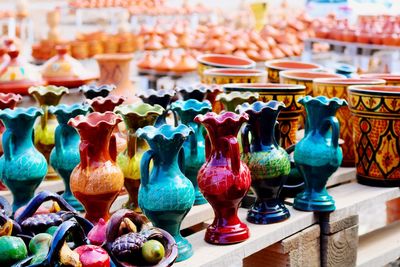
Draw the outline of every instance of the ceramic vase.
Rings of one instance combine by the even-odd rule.
[[[79,147],[80,140],[78,132],[72,127],[68,123],[69,120],[79,115],[84,115],[89,112],[89,106],[80,104],[67,105],[61,104],[61,105],[49,107],[49,112],[57,117],[58,123],[55,133],[55,146],[50,155],[50,163],[64,181],[65,189],[62,197],[73,207],[77,210],[84,211],[83,207],[73,195],[70,186],[70,177],[73,170],[80,162]]]
[[[3,148],[4,153],[0,159],[1,180],[9,189],[13,195],[13,209],[14,213],[20,207],[26,204],[33,196],[36,189],[43,179],[47,172],[47,162],[45,158],[35,147],[32,139],[34,123],[37,117],[43,115],[43,110],[33,107],[31,108],[21,108],[0,110],[0,117],[6,128],[2,138]]]
[[[226,244],[242,242],[249,237],[249,230],[246,224],[240,221],[237,214],[240,203],[249,190],[251,182],[250,171],[246,164],[242,162],[240,158],[239,145],[236,137],[242,124],[248,120],[248,115],[244,114],[238,115],[231,112],[225,112],[218,115],[214,113],[210,112],[204,115],[199,115],[195,117],[195,122],[203,124],[207,131],[208,137],[206,140],[206,161],[198,173],[198,181],[201,192],[213,208],[215,216],[211,225],[206,229],[205,240],[210,243],[219,244]]]
[[[249,121],[242,130],[242,160],[246,163],[250,170],[252,179],[251,186],[256,195],[256,201],[248,211],[247,220],[252,223],[265,224],[278,222],[289,218],[290,214],[284,204],[279,198],[280,192],[290,171],[290,163],[289,156],[285,150],[279,146],[275,139],[275,128],[279,112],[286,106],[281,102],[273,100],[266,103],[259,101],[252,104],[245,103],[237,107],[237,111],[241,113],[247,113],[249,117]],[[251,135],[251,141],[249,141],[249,135]]]
[[[63,95],[70,93],[66,87],[48,85],[50,86],[38,86],[29,88],[29,92],[35,99],[38,103],[42,109],[44,113],[39,122],[35,125],[34,132],[34,141],[35,145],[40,152],[44,155],[48,163],[49,163],[50,154],[55,144],[55,130],[58,125],[56,117],[48,111],[49,106],[54,106],[58,105]],[[54,179],[58,177],[52,166],[48,164],[49,169],[46,178],[49,179]]]
[[[71,190],[76,198],[82,203],[85,209],[86,213],[85,217],[92,222],[97,223],[101,217],[106,221],[109,219],[109,209],[123,187],[124,177],[123,173],[116,163],[117,152],[116,139],[112,133],[117,124],[122,121],[120,117],[111,112],[102,113],[94,112],[86,116],[81,115],[69,120],[68,125],[76,128],[79,133],[81,141],[79,146],[80,158],[80,163],[73,169],[70,179]]]
[[[183,163],[182,145],[189,135],[193,133],[192,129],[182,124],[177,127],[165,124],[159,127],[149,126],[141,128],[137,131],[137,136],[146,140],[151,148],[143,154],[140,167],[141,175],[141,185],[139,191],[139,203],[140,207],[146,216],[150,219],[154,226],[164,229],[174,237],[178,247],[178,256],[177,261],[182,261],[192,256],[193,252],[191,244],[184,238],[180,235],[180,226],[182,221],[193,205],[195,198],[194,189],[192,184],[183,174],[180,167]],[[150,160],[154,164],[151,173],[149,170]]]
[[[280,81],[280,72],[286,70],[299,70],[314,71],[319,70],[322,68],[320,65],[298,61],[286,60],[273,60],[265,62],[266,71],[267,71],[268,82],[271,83],[279,83]]]
[[[205,163],[205,149],[204,128],[198,123],[194,122],[194,118],[199,114],[204,114],[211,111],[211,104],[207,100],[202,102],[193,99],[183,101],[179,100],[171,104],[171,109],[177,113],[180,119],[180,122],[190,127],[194,130],[194,134],[188,137],[188,139],[184,142],[185,162],[184,172],[186,177],[192,182],[195,190],[195,200],[194,204],[198,205],[207,203],[199,189],[197,179],[197,174],[200,168]]]
[[[107,97],[110,93],[112,91],[116,88],[115,85],[111,84],[104,84],[100,85],[94,84],[87,84],[89,85],[84,85],[79,87],[79,91],[83,93],[86,99],[92,99],[99,96],[103,97]]]
[[[221,69],[216,68],[214,69],[208,69],[203,72],[203,82],[206,84],[218,84],[223,85],[221,84],[236,83],[261,83],[266,82],[266,71],[262,70],[254,69],[233,69],[229,68]]]
[[[125,123],[127,131],[127,149],[124,151],[118,154],[117,161],[125,176],[124,183],[125,188],[128,192],[129,196],[128,202],[124,204],[125,207],[136,211],[140,211],[138,203],[138,192],[140,184],[140,161],[143,154],[148,148],[143,139],[138,139],[136,135],[137,129],[142,128],[149,125],[153,125],[158,117],[163,114],[164,110],[160,105],[152,105],[144,103],[139,104],[121,105],[115,109],[115,113],[121,115]]]
[[[162,89],[156,90],[152,89],[148,89],[137,95],[139,96],[138,97],[142,99],[143,102],[152,105],[160,105],[164,110],[163,114],[157,117],[157,119],[155,123],[155,125],[159,125],[166,124],[166,118],[168,114],[168,107],[175,95],[175,90],[171,89]]]
[[[400,74],[396,74],[380,73],[367,73],[369,74],[364,74],[360,75],[360,78],[367,79],[381,79],[385,80],[386,84],[386,85],[395,86],[400,86]]]
[[[332,197],[328,193],[326,189],[326,183],[328,179],[340,166],[343,158],[342,151],[339,145],[339,123],[335,115],[339,108],[348,105],[345,100],[337,98],[328,98],[324,96],[310,97],[312,96],[306,96],[298,101],[305,107],[307,115],[304,138],[296,144],[294,152],[294,158],[296,166],[305,180],[305,189],[295,197],[293,208],[306,211],[315,211],[326,212],[335,210],[335,203]]]
[[[226,93],[223,93],[219,94],[216,98],[216,100],[221,102],[224,106],[224,110],[227,111],[234,112],[237,106],[242,104],[246,102],[252,103],[256,101],[259,97],[257,93],[245,92],[230,92]]]

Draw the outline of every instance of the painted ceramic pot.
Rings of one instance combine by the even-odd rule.
[[[180,119],[180,122],[190,127],[194,130],[194,134],[189,136],[183,145],[185,157],[185,163],[184,170],[185,176],[189,178],[193,185],[195,190],[195,200],[194,204],[198,205],[207,203],[200,191],[198,186],[197,175],[200,168],[205,163],[205,149],[204,128],[198,123],[194,122],[194,118],[199,114],[204,114],[211,111],[211,104],[207,101],[200,102],[194,99],[183,101],[179,100],[171,104],[171,109],[177,113]]]
[[[205,115],[199,115],[195,117],[195,122],[203,124],[207,131],[208,137],[206,140],[206,162],[201,168],[198,174],[198,179],[199,187],[204,196],[213,208],[215,216],[212,224],[207,228],[205,236],[205,241],[215,244],[228,244],[241,242],[249,238],[249,230],[246,224],[239,220],[237,213],[240,203],[249,190],[251,183],[250,171],[246,164],[240,160],[239,144],[236,137],[243,123],[248,120],[248,114],[243,114],[239,115],[232,112],[224,112],[218,115],[214,113],[210,112]]]
[[[400,74],[395,74],[377,73],[370,73],[368,74],[364,74],[360,75],[360,78],[373,79],[381,79],[386,81],[386,85],[395,86],[400,86]]]
[[[396,187],[400,185],[400,163],[398,142],[399,142],[400,117],[398,111],[399,110],[400,86],[362,86],[356,85],[348,88],[350,110],[353,116],[353,126],[355,158],[355,164],[357,172],[357,178],[360,183],[375,186],[394,186]]]
[[[312,96],[306,96],[298,101],[306,108],[307,115],[304,138],[297,143],[294,152],[294,158],[296,166],[305,180],[305,186],[304,191],[298,194],[295,198],[293,207],[300,210],[327,212],[335,210],[335,203],[332,197],[328,193],[326,189],[326,183],[328,179],[339,167],[343,158],[342,151],[339,145],[339,123],[335,116],[336,113],[339,108],[348,104],[345,100],[337,98],[328,98],[324,96],[310,97]]]
[[[335,97],[342,98],[348,100],[347,88],[352,85],[384,85],[386,81],[378,79],[360,79],[356,78],[352,79],[345,79],[335,78],[331,79],[325,78],[327,79],[321,78],[323,79],[315,79],[314,84],[313,91],[315,96],[323,95],[329,97]],[[338,110],[337,117],[339,121],[340,125],[340,137],[345,143],[341,146],[343,150],[343,159],[342,166],[349,167],[354,167],[355,161],[355,155],[353,137],[353,118],[348,107],[344,106]]]
[[[266,103],[258,101],[251,105],[247,103],[238,106],[237,109],[240,113],[247,113],[249,117],[249,121],[243,129],[241,137],[242,147],[242,160],[246,163],[250,170],[252,179],[251,186],[257,197],[255,202],[248,211],[247,220],[252,223],[263,224],[274,223],[285,220],[290,217],[290,213],[283,203],[279,198],[279,194],[290,171],[290,162],[289,157],[285,150],[278,145],[275,139],[275,128],[279,112],[286,106],[281,102],[272,100]],[[249,143],[249,133],[252,137]]]
[[[256,62],[247,58],[230,55],[216,54],[204,54],[197,57],[198,67],[198,74],[202,82],[203,78],[203,73],[206,69],[217,68],[231,68],[248,69],[252,69],[256,67]]]
[[[39,105],[43,110],[44,114],[39,122],[35,124],[34,133],[34,141],[35,145],[40,152],[44,155],[48,163],[50,158],[50,154],[55,144],[55,130],[58,125],[56,117],[48,111],[49,106],[54,106],[58,105],[64,95],[69,93],[69,91],[66,87],[49,85],[50,86],[41,86],[33,87],[29,88],[29,92],[35,99]],[[46,178],[49,179],[56,179],[58,176],[51,165],[49,164],[49,169]]]
[[[280,113],[278,117],[279,127],[279,144],[285,149],[296,143],[296,133],[299,127],[299,118],[302,111],[302,107],[297,101],[305,95],[305,85],[281,84],[274,84],[269,83],[265,84],[229,84],[222,86],[226,92],[247,92],[258,93],[258,100],[265,102],[272,100],[282,101],[286,107]]]
[[[181,222],[194,204],[195,196],[193,185],[183,174],[180,167],[183,167],[183,154],[180,153],[183,143],[194,130],[181,123],[177,128],[166,124],[159,127],[149,126],[141,128],[137,131],[137,136],[146,140],[151,148],[143,154],[141,162],[141,185],[139,191],[139,203],[140,207],[146,216],[150,219],[154,226],[164,229],[173,236],[178,246],[178,256],[177,261],[182,261],[191,257],[193,254],[192,246],[186,239],[181,236],[180,231]],[[150,173],[149,169],[150,161],[153,161],[153,167]]]
[[[62,196],[67,202],[77,210],[84,211],[83,207],[73,195],[70,188],[70,177],[73,170],[80,162],[79,147],[80,140],[78,132],[72,127],[68,123],[69,120],[79,115],[86,115],[89,111],[89,106],[80,104],[67,105],[61,104],[61,105],[49,107],[49,112],[57,117],[58,123],[55,133],[55,146],[50,155],[50,163],[64,181],[65,189]]]
[[[279,74],[281,71],[288,70],[297,70],[312,71],[321,70],[322,68],[320,65],[298,61],[284,60],[271,60],[273,61],[269,61],[265,62],[265,66],[267,71],[268,82],[271,83],[278,83],[280,82],[280,78]]]
[[[140,211],[138,203],[138,192],[140,184],[140,161],[143,154],[148,148],[143,139],[137,139],[136,133],[137,129],[142,128],[149,125],[153,125],[158,117],[163,114],[164,110],[160,105],[152,105],[144,103],[137,104],[121,105],[115,109],[115,113],[121,115],[125,123],[127,131],[127,146],[126,150],[118,154],[117,162],[124,174],[124,185],[129,194],[129,198],[127,202],[124,206],[133,210]]]
[[[237,106],[242,104],[246,102],[252,103],[256,101],[259,97],[258,93],[246,92],[236,92],[232,91],[234,92],[223,93],[219,94],[216,98],[216,100],[222,103],[224,107],[224,110],[234,112]]]
[[[92,99],[96,97],[106,97],[109,95],[111,91],[115,90],[116,86],[112,84],[104,84],[100,85],[94,84],[87,84],[89,85],[84,85],[79,87],[79,91],[83,93],[87,100],[88,99]]]
[[[78,130],[81,138],[81,142],[79,146],[80,156],[80,162],[71,173],[70,182],[71,189],[74,195],[84,206],[86,213],[85,217],[93,223],[97,223],[100,217],[107,221],[109,217],[109,209],[123,187],[124,179],[123,173],[116,163],[117,152],[116,139],[112,134],[113,130],[122,119],[113,113],[109,112],[102,113],[94,112],[86,116],[81,115],[69,120],[68,124]]]
[[[13,110],[9,109],[0,110],[0,117],[6,128],[2,138],[3,148],[4,153],[0,159],[1,180],[13,194],[13,209],[14,213],[20,207],[26,204],[33,196],[36,189],[43,179],[47,172],[47,163],[45,158],[35,147],[32,140],[33,132],[33,126],[36,119],[44,113],[41,109],[33,108],[17,108]]]
[[[176,94],[175,90],[171,89],[161,89],[157,90],[151,89],[147,89],[147,90],[138,95],[138,97],[142,99],[143,102],[148,104],[151,105],[160,105],[164,110],[163,114],[159,115],[156,120],[155,125],[159,125],[166,124],[166,118],[169,112],[168,107],[175,96]]]
[[[261,83],[266,82],[266,73],[264,70],[250,69],[221,69],[216,68],[212,69],[208,69],[203,72],[203,78],[202,82],[209,84],[217,84],[240,83]]]

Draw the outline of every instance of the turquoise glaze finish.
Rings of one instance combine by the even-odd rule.
[[[47,172],[47,163],[45,158],[35,147],[33,143],[33,126],[37,117],[43,115],[43,110],[33,107],[31,108],[21,108],[0,110],[0,117],[6,128],[2,138],[4,154],[0,159],[0,167],[1,179],[12,193],[14,198],[13,207],[14,212],[20,207],[28,203],[34,195],[35,190],[40,184]]]
[[[139,205],[146,216],[150,219],[154,226],[164,229],[174,237],[178,247],[178,257],[177,261],[182,261],[192,256],[193,253],[191,244],[180,235],[180,226],[182,221],[193,205],[195,199],[195,195],[193,186],[189,179],[187,179],[181,171],[183,156],[180,152],[184,142],[193,131],[193,130],[185,125],[181,124],[177,127],[165,124],[159,127],[147,126],[137,130],[137,136],[146,140],[151,149],[145,152],[142,157],[140,170],[141,174],[141,185],[139,191]],[[149,166],[151,159],[153,162],[153,168],[149,174]]]
[[[212,110],[210,102],[206,101],[201,102],[194,99],[190,99],[185,101],[180,100],[171,104],[171,109],[179,115],[181,123],[191,127],[194,130],[194,134],[189,136],[189,138],[184,142],[185,164],[184,172],[185,174],[193,184],[195,191],[195,205],[205,204],[207,202],[199,190],[197,179],[197,175],[199,170],[205,161],[205,148],[204,129],[202,125],[194,122],[194,118],[199,114],[203,114],[203,115]]]
[[[337,98],[328,98],[324,96],[310,97],[312,96],[306,96],[297,101],[304,106],[307,113],[304,138],[296,144],[294,154],[295,163],[305,181],[305,187],[304,191],[298,194],[294,201],[294,208],[306,211],[331,211],[335,210],[335,203],[332,197],[328,193],[325,186],[328,179],[338,168],[341,164],[343,156],[342,151],[338,144],[339,136],[339,122],[335,116],[337,109],[348,104],[345,100]]]
[[[62,178],[65,186],[65,190],[62,196],[67,202],[77,210],[82,211],[85,209],[83,207],[73,195],[70,188],[70,177],[73,169],[79,164],[80,160],[79,148],[80,138],[78,132],[72,127],[68,125],[68,120],[79,115],[84,115],[89,112],[89,105],[78,104],[68,105],[62,104],[57,106],[51,106],[49,109],[50,113],[55,115],[59,123],[55,131],[55,146],[52,150],[50,156],[50,164]]]

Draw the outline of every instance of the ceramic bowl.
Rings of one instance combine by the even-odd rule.
[[[280,71],[287,70],[305,70],[310,71],[321,70],[322,68],[320,65],[298,61],[284,60],[274,60],[270,61],[266,61],[265,65],[268,75],[268,82],[273,83],[279,83],[279,75]]]
[[[313,82],[313,92],[314,96],[323,95],[330,97],[336,97],[346,99],[348,102],[347,88],[352,85],[384,85],[386,81],[379,79],[364,79],[352,78],[348,79],[336,78],[322,78],[320,79],[315,79]],[[350,167],[354,167],[355,157],[355,153],[353,145],[353,134],[352,129],[353,125],[352,118],[350,111],[348,107],[342,107],[337,111],[336,116],[339,121],[340,125],[340,138],[345,141],[342,147],[343,153],[343,157],[342,166]]]
[[[400,86],[400,74],[396,74],[378,73],[370,73],[368,74],[364,74],[360,75],[360,78],[373,79],[382,79],[386,81],[386,85],[396,86]]]
[[[202,82],[208,84],[217,84],[240,83],[262,83],[266,81],[266,72],[262,70],[252,69],[235,69],[231,68],[227,69],[221,69],[215,68],[213,69],[208,69],[203,72],[203,78]]]
[[[363,184],[375,186],[390,187],[396,187],[400,186],[400,160],[399,156],[400,138],[400,86],[361,85],[348,86],[349,104],[350,111],[353,115],[353,121],[355,160],[358,181]]]

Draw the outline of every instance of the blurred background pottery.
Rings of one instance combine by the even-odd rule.
[[[225,69],[221,69],[216,68],[212,69],[208,69],[203,72],[203,82],[207,84],[217,84],[240,83],[261,83],[266,82],[266,72],[262,70],[252,69],[231,69],[233,68]]]
[[[321,70],[322,68],[320,65],[298,61],[284,60],[273,60],[265,62],[265,66],[267,71],[268,82],[271,83],[278,83],[280,82],[280,78],[279,74],[281,71],[288,70],[301,70],[312,71]]]
[[[357,77],[357,68],[351,65],[342,63],[339,63],[335,65],[335,73],[342,75],[343,75],[347,78],[353,78]],[[332,77],[319,77],[322,78],[334,78]]]
[[[360,78],[373,79],[381,79],[386,81],[386,85],[395,86],[400,86],[400,74],[379,73],[378,73],[367,73],[369,74],[364,74],[360,75]]]

